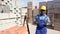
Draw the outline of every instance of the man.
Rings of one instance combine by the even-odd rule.
[[[47,34],[47,32],[46,23],[49,22],[50,24],[50,21],[49,16],[45,14],[46,8],[46,6],[41,6],[39,9],[39,14],[35,17],[34,22],[35,23],[37,23],[36,34]]]

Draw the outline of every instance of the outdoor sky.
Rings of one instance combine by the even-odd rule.
[[[40,1],[41,2],[47,1],[45,0],[18,0],[16,1],[20,2],[22,7],[23,7],[27,6],[27,2],[28,2],[32,1],[34,4],[34,5],[38,6]],[[52,1],[53,0],[46,0],[48,1]]]

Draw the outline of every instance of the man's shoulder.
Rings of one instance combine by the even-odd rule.
[[[38,16],[40,16],[40,14],[35,15]]]
[[[38,14],[34,17],[37,18],[41,15],[39,14]]]
[[[45,17],[50,17],[48,15],[44,14]]]
[[[44,17],[48,19],[50,17],[48,15],[44,15],[46,16]]]

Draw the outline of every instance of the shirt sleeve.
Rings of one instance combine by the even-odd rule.
[[[50,23],[51,22],[49,17],[47,15],[47,22]]]
[[[38,17],[37,15],[34,19],[34,22],[37,21]]]

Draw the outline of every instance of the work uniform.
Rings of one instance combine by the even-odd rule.
[[[50,19],[49,18],[45,13],[42,17],[39,13],[35,18],[34,21],[36,22],[37,21],[38,22],[36,30],[36,34],[47,34],[46,22],[49,22],[50,24]]]

